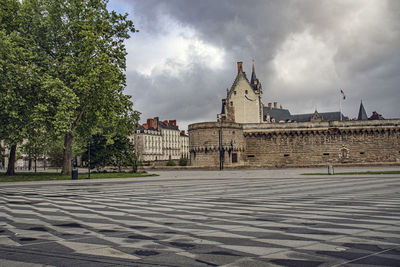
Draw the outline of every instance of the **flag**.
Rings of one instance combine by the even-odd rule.
[[[343,98],[344,101],[346,99],[346,97],[342,89],[340,89],[340,93],[342,94]]]

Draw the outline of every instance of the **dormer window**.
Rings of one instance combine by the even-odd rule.
[[[234,95],[236,95],[236,91],[234,91]]]

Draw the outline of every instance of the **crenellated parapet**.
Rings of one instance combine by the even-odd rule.
[[[245,137],[264,136],[275,136],[279,135],[288,136],[299,136],[322,135],[343,135],[366,134],[371,134],[398,133],[400,130],[400,120],[379,120],[375,121],[366,121],[362,122],[356,121],[332,122],[303,123],[271,124],[243,124],[243,132]]]

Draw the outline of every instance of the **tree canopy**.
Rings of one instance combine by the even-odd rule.
[[[3,0],[0,15],[0,83],[1,125],[0,138],[5,140],[7,144],[15,146],[23,140],[39,133],[46,138],[53,139],[64,137],[64,149],[63,173],[71,173],[72,149],[74,137],[87,138],[103,127],[110,127],[119,132],[128,135],[139,118],[139,113],[134,111],[130,97],[122,93],[126,85],[125,73],[127,52],[124,43],[135,30],[133,23],[124,15],[107,10],[107,0],[22,0]]]

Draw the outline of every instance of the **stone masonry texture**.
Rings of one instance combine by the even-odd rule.
[[[223,150],[224,160],[224,167],[267,167],[271,168],[292,167],[324,166],[332,164],[339,165],[385,165],[389,164],[400,165],[400,120],[396,120],[314,122],[282,124],[262,124],[258,123],[244,124],[221,122],[208,122],[189,125],[189,134],[191,166],[215,168],[219,166],[220,151]],[[220,147],[218,139],[222,139]],[[223,133],[221,138],[218,131]],[[238,157],[235,163],[234,157]]]

